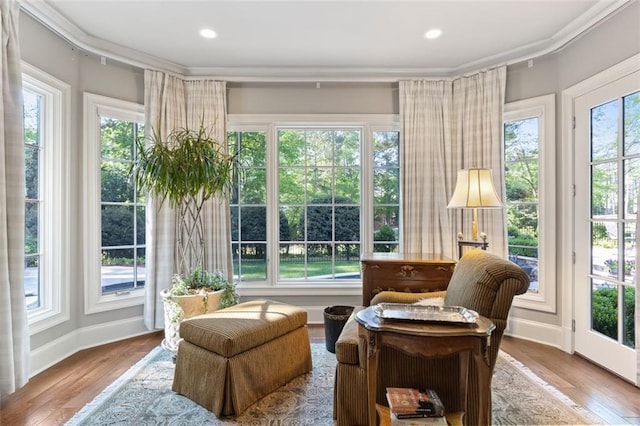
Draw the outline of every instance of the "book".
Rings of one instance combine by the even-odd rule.
[[[405,418],[399,419],[396,414],[392,413],[390,414],[391,422],[391,426],[419,426],[432,425],[437,426],[439,425],[444,426],[448,426],[447,419],[443,416],[436,416],[413,418]]]
[[[427,417],[442,417],[445,413],[444,406],[436,392],[432,389],[404,388],[388,387],[386,394],[391,414],[400,419]]]

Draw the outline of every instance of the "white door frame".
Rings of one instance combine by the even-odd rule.
[[[574,125],[575,99],[583,95],[636,71],[640,70],[640,55],[639,53],[567,89],[562,92],[562,113],[561,117],[562,129],[562,141],[561,160],[556,164],[563,164],[561,175],[561,213],[560,217],[561,241],[561,252],[563,256],[559,259],[562,263],[560,280],[563,284],[561,288],[562,312],[561,318],[562,338],[561,346],[563,350],[573,353],[575,349],[574,323],[575,313],[575,282],[574,259],[575,254],[574,243],[574,231],[573,222],[575,205],[574,200],[575,177],[574,162],[575,136]]]

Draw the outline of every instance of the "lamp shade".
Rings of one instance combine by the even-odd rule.
[[[502,203],[497,194],[493,184],[492,172],[488,169],[474,168],[458,170],[456,186],[447,208],[495,208],[502,207]]]

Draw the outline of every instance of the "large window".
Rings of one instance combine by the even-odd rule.
[[[68,271],[69,243],[66,239],[68,224],[67,200],[69,177],[67,173],[68,167],[66,155],[68,151],[65,121],[69,119],[69,86],[30,65],[23,63],[24,135],[25,175],[25,255],[24,288],[30,328],[32,334],[69,319]]]
[[[359,116],[331,117],[331,124],[326,123],[329,117],[317,116],[298,125],[298,117],[284,117],[280,120],[272,117],[239,116],[230,118],[229,142],[238,150],[245,168],[237,183],[231,206],[234,276],[245,284],[276,286],[340,284],[353,285],[360,283],[360,255],[368,251],[397,251],[399,243],[399,133],[392,117],[382,117],[386,124],[373,126]]]
[[[145,194],[139,194],[129,172],[133,158],[136,154],[136,140],[144,136],[143,121],[143,108],[139,105],[85,93],[85,139],[87,143],[85,162],[87,211],[86,220],[87,265],[85,311],[89,313],[128,306],[142,302],[142,291],[145,280]]]
[[[528,293],[516,299],[514,305],[552,312],[555,311],[555,218],[554,206],[555,190],[554,133],[555,95],[549,95],[512,103],[505,105],[504,138],[505,172],[508,245],[509,258],[521,267],[529,276],[531,281]]]

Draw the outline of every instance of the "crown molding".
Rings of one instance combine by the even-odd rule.
[[[548,39],[450,68],[372,68],[272,67],[187,67],[117,44],[89,35],[63,16],[45,0],[22,0],[21,7],[24,11],[69,42],[86,52],[144,69],[148,68],[162,70],[189,78],[214,78],[231,82],[258,82],[356,81],[395,82],[405,79],[420,78],[453,78],[493,67],[521,63],[560,50],[605,20],[633,2],[635,0],[601,0],[567,26]]]

